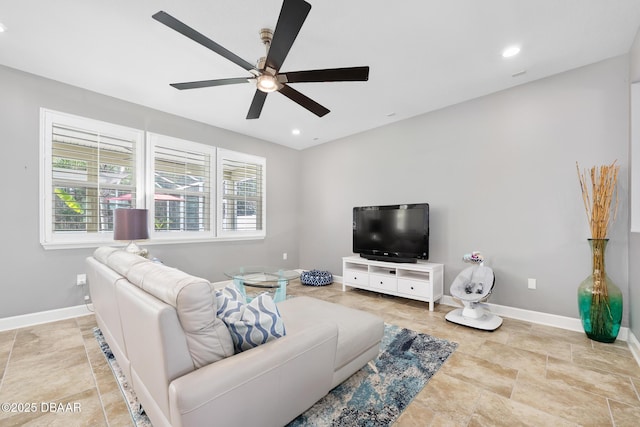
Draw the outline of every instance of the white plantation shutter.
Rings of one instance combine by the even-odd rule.
[[[156,134],[149,133],[151,159],[148,180],[152,185],[147,192],[148,204],[152,209],[154,221],[153,234],[158,238],[173,238],[179,231],[184,237],[195,238],[210,238],[214,236],[213,216],[215,199],[215,188],[213,184],[215,160],[215,147]]]
[[[266,159],[260,157],[218,148],[218,214],[220,218],[218,222],[219,236],[240,235],[265,236],[265,195]]]
[[[41,113],[40,162],[40,240],[44,249],[91,247],[97,244],[113,244],[113,210],[119,208],[148,209],[150,238],[147,244],[172,241],[177,242],[254,239],[264,238],[266,234],[266,158],[260,157],[166,136],[44,109]]]
[[[142,141],[142,133],[134,130],[84,118],[43,110],[42,138],[43,174],[44,178],[41,190],[43,196],[41,234],[41,241],[43,245],[76,241],[99,242],[111,240],[113,228],[113,209],[120,207],[137,207],[138,194],[141,190],[140,175],[141,160],[138,155]]]

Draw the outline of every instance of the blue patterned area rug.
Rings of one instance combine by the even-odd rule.
[[[456,343],[385,323],[385,331],[378,357],[369,363],[315,404],[308,410],[290,423],[290,427],[306,426],[323,427],[345,427],[358,426],[367,427],[390,426],[400,415],[454,351],[457,347]],[[151,423],[138,402],[133,391],[128,385],[100,330],[96,328],[94,333],[112,369],[131,412],[134,424],[139,427],[150,427]]]
[[[134,391],[129,384],[112,352],[104,338],[103,334],[99,328],[95,327],[93,330],[94,335],[111,369],[123,395],[134,425],[138,427],[152,427],[152,424],[138,401]]]
[[[368,427],[391,426],[395,421],[453,352],[458,344],[392,325],[386,324],[379,356],[333,390],[304,413],[289,424],[289,426],[339,427],[356,426]]]

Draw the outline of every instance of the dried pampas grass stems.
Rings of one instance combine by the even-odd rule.
[[[597,167],[592,167],[589,171],[585,170],[581,172],[577,161],[576,164],[584,204],[591,231],[591,237],[594,239],[605,239],[607,235],[609,223],[616,219],[618,204],[617,183],[619,167],[615,161],[610,165],[604,165]]]

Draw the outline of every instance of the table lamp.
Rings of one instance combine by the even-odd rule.
[[[114,210],[114,240],[121,240],[130,242],[125,250],[132,253],[143,256],[147,254],[147,250],[142,250],[135,242],[135,240],[144,240],[149,238],[148,225],[147,226],[148,209],[131,209],[121,208]]]

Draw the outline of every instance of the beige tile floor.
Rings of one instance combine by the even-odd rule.
[[[584,334],[508,319],[496,332],[483,332],[445,322],[444,315],[451,307],[437,304],[435,312],[428,312],[428,304],[359,290],[342,291],[339,284],[316,288],[293,282],[288,290],[291,295],[304,294],[377,313],[387,322],[459,343],[459,347],[398,419],[396,426],[624,426],[640,426],[640,369],[623,341],[607,345],[590,341]],[[57,426],[130,426],[131,420],[115,380],[94,339],[92,329],[96,324],[92,315],[22,329],[0,332],[0,402],[15,404],[0,412],[0,425]],[[33,402],[35,412],[23,412],[28,409]]]

